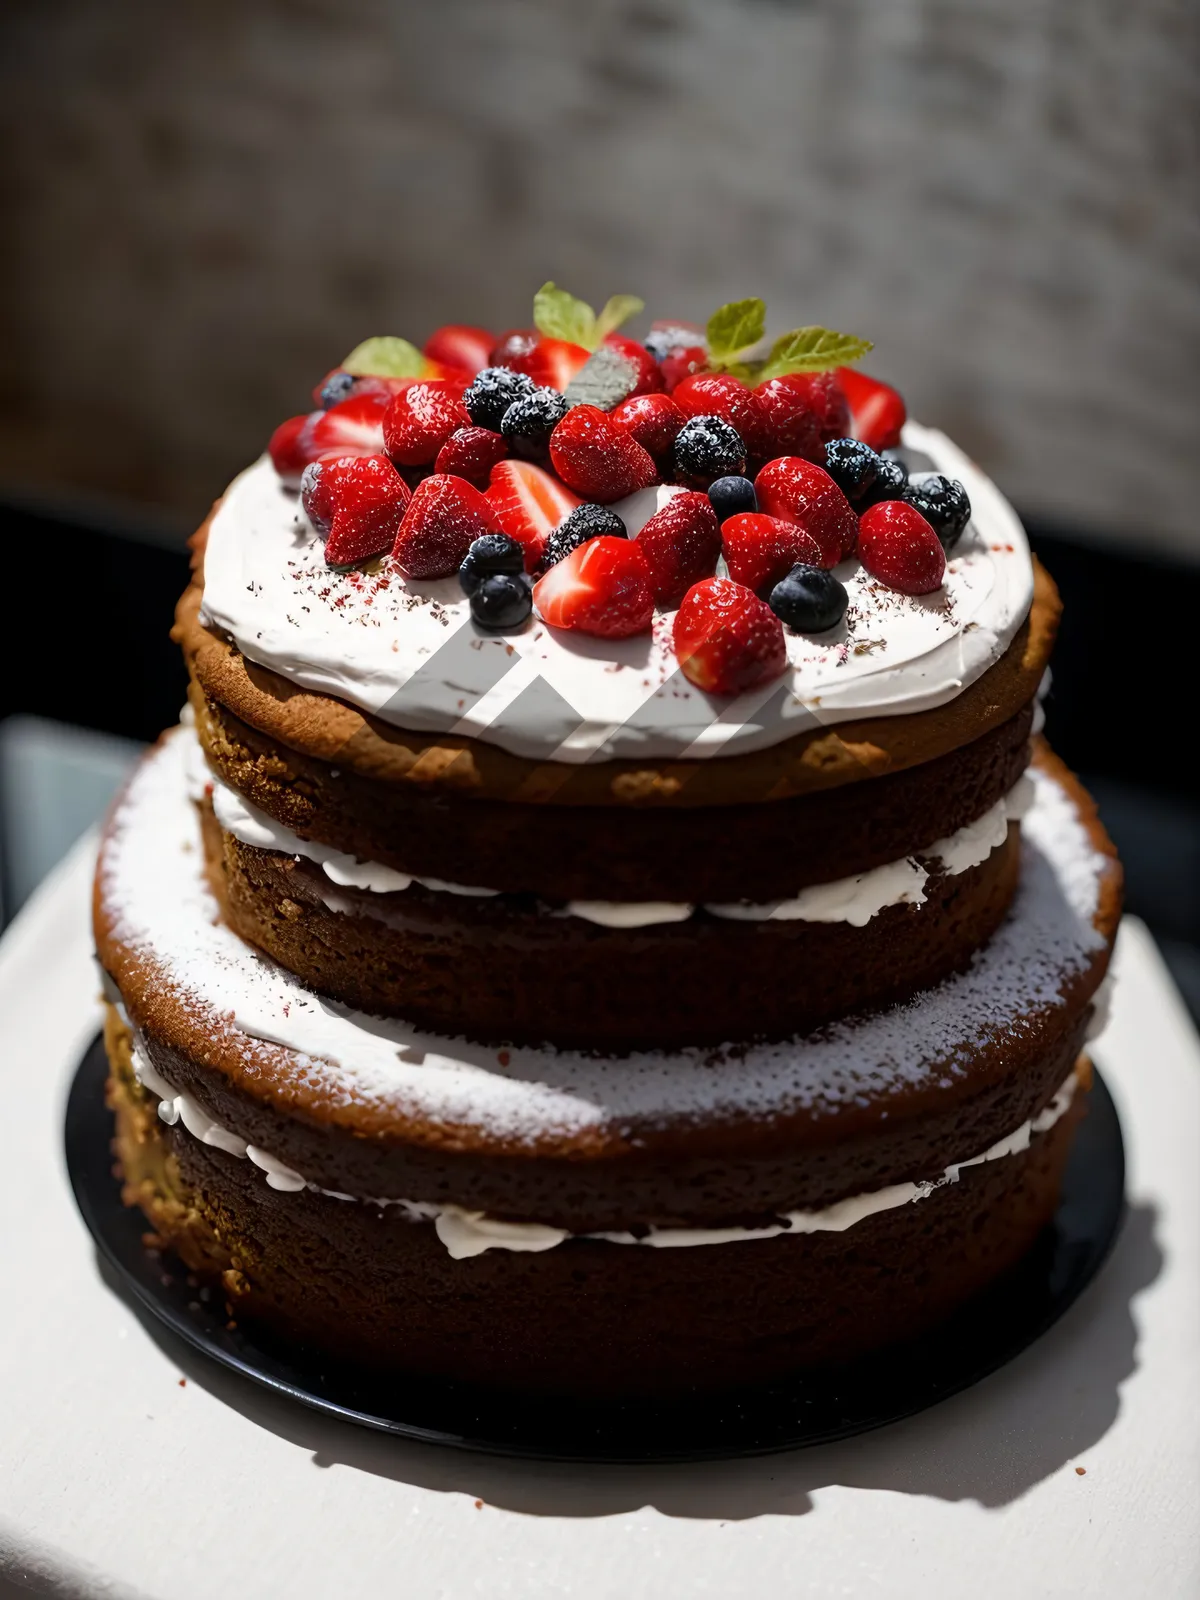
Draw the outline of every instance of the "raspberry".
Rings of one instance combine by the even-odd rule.
[[[430,579],[448,576],[459,569],[472,543],[483,534],[500,531],[488,501],[466,480],[450,475],[434,475],[422,480],[413,494],[399,528],[392,554],[404,575],[414,579]]]
[[[820,549],[819,565],[830,568],[853,552],[858,530],[857,519],[843,492],[824,469],[799,457],[782,457],[765,465],[754,480],[760,511],[798,524],[811,536]]]
[[[754,391],[763,419],[765,446],[759,453],[764,456],[795,455],[820,464],[823,460],[821,440],[822,416],[814,406],[811,387],[804,374],[788,374],[762,382]]]
[[[415,467],[432,463],[451,434],[472,421],[456,386],[440,381],[418,381],[393,398],[383,418],[384,445],[388,455],[399,466]]]
[[[734,427],[720,416],[695,416],[688,420],[676,438],[673,450],[673,466],[680,481],[692,487],[706,489],[709,484],[721,477],[743,475],[748,458],[744,442]]]
[[[673,622],[674,647],[684,676],[697,687],[712,694],[738,694],[781,675],[787,664],[786,645],[782,624],[766,604],[745,587],[728,578],[711,577],[696,584],[687,592]]]
[[[767,590],[779,581],[799,562],[822,565],[821,548],[811,536],[795,523],[759,512],[737,514],[727,519],[721,526],[722,546],[730,578],[756,592]]]
[[[507,455],[507,447],[500,435],[488,429],[472,425],[456,429],[449,437],[438,453],[434,466],[435,472],[462,477],[480,490],[486,489],[492,467]]]
[[[670,454],[675,439],[685,422],[685,417],[669,396],[663,393],[645,393],[632,396],[618,404],[610,414],[613,420],[623,427],[652,457],[663,458]]]
[[[581,405],[570,410],[554,429],[550,441],[551,460],[559,476],[569,487],[588,500],[606,504],[656,483],[658,475],[653,460],[640,444],[606,414],[595,407]]]
[[[674,496],[644,524],[637,538],[648,568],[655,599],[661,606],[676,605],[694,583],[713,574],[722,549],[721,529],[708,495],[696,492],[685,492]]]
[[[901,592],[918,595],[932,592],[942,586],[945,570],[945,553],[932,526],[913,506],[901,501],[886,501],[869,508],[859,521],[858,553],[864,567],[872,577]]]
[[[608,638],[624,638],[647,631],[652,624],[654,605],[646,563],[636,541],[602,536],[585,541],[539,579],[534,589],[534,601],[541,616],[550,626]]]

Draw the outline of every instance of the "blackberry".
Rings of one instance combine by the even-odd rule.
[[[825,469],[838,485],[852,505],[859,506],[869,503],[866,498],[872,491],[884,462],[883,458],[867,444],[852,438],[837,438],[825,445]]]
[[[688,420],[676,438],[673,449],[673,464],[680,481],[691,487],[706,490],[713,481],[727,476],[744,476],[747,460],[747,451],[741,436],[733,426],[721,417],[713,415],[699,415]]]
[[[465,594],[473,595],[485,579],[498,574],[517,575],[524,572],[524,550],[520,543],[504,533],[488,533],[473,541],[459,568],[459,582]]]
[[[328,409],[349,397],[356,381],[354,376],[348,372],[338,370],[334,372],[326,379],[320,391],[320,404],[323,409]]]
[[[848,601],[847,590],[831,572],[807,564],[798,564],[771,589],[768,602],[772,611],[788,626],[797,632],[808,633],[824,632],[836,626],[844,617]]]
[[[749,478],[740,476],[727,476],[715,480],[708,488],[708,497],[721,524],[730,517],[743,513],[752,513],[758,510],[757,498],[753,482]]]
[[[903,493],[903,499],[917,510],[932,526],[945,551],[949,552],[960,538],[971,517],[971,508],[968,496],[962,483],[939,474],[929,474],[907,484]]]
[[[886,500],[900,500],[904,498],[908,482],[907,470],[901,461],[881,455],[875,481],[868,493],[862,500],[856,503],[856,509],[861,510]]]
[[[550,387],[536,387],[531,393],[518,398],[504,411],[500,429],[512,455],[527,460],[542,461],[548,458],[550,433],[570,408],[564,394]]]
[[[584,542],[599,536],[627,538],[627,530],[620,516],[608,506],[586,502],[575,508],[561,524],[546,539],[541,567],[546,570],[558,563]]]
[[[470,608],[473,620],[481,627],[493,630],[513,630],[520,627],[530,616],[532,609],[532,582],[524,573],[499,572],[486,575],[470,595]]]
[[[533,393],[536,387],[529,376],[505,367],[489,367],[481,370],[463,394],[463,402],[473,423],[500,433],[502,419],[509,406],[517,400]]]

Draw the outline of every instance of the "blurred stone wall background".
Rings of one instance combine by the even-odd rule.
[[[548,276],[590,299],[634,290],[657,312],[701,320],[723,299],[763,293],[776,329],[816,320],[875,338],[871,369],[902,384],[914,414],[952,430],[1026,511],[1078,529],[1200,554],[1195,461],[1198,426],[1197,7],[1163,0],[688,0],[440,0],[430,4],[343,0],[8,0],[0,12],[4,244],[0,256],[0,482],[11,490],[115,496],[187,527],[284,415],[305,408],[309,385],[365,333],[400,332],[420,341],[441,320],[525,324],[532,290]]]

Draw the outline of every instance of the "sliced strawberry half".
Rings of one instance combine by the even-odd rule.
[[[472,542],[485,533],[500,532],[491,507],[483,495],[464,479],[450,475],[436,474],[422,480],[412,494],[397,533],[392,555],[406,577],[420,579],[444,578],[457,571]]]
[[[581,502],[580,497],[567,488],[553,475],[532,463],[520,460],[502,460],[491,469],[490,483],[485,496],[499,529],[524,546],[526,570],[532,572],[540,566],[547,538]]]
[[[440,327],[428,338],[423,348],[424,356],[444,367],[461,370],[473,376],[489,363],[492,350],[496,342],[495,334],[478,326],[450,324]]]
[[[569,487],[586,499],[606,504],[656,483],[659,474],[653,460],[637,441],[605,413],[593,406],[581,405],[575,407],[556,425],[550,439],[551,460],[558,474]]]
[[[475,426],[458,427],[448,438],[439,451],[434,464],[436,473],[455,475],[464,478],[482,491],[487,489],[492,467],[507,456],[507,445],[502,436],[486,428]]]
[[[795,523],[762,512],[736,514],[725,521],[720,530],[723,551],[730,578],[760,594],[782,579],[798,563],[826,566],[820,546],[804,529]]]
[[[621,638],[643,633],[651,627],[655,605],[648,568],[637,541],[602,535],[582,543],[538,580],[533,591],[534,603],[543,620],[553,627],[608,638]]]
[[[673,642],[683,675],[706,693],[735,695],[780,676],[787,664],[786,644],[782,621],[749,589],[729,578],[711,577],[696,584],[686,594],[673,623]]]
[[[637,536],[637,543],[645,558],[655,599],[661,607],[676,605],[693,584],[713,574],[722,551],[722,531],[710,499],[706,493],[685,491],[675,495],[644,524]]]
[[[301,503],[315,530],[325,538],[325,559],[329,565],[347,565],[391,550],[410,497],[409,489],[387,457],[381,454],[312,462],[306,467],[301,483]]]
[[[898,391],[855,368],[837,368],[837,378],[848,402],[852,420],[852,436],[878,451],[898,446],[901,441],[901,430],[907,418],[905,402]]]
[[[516,330],[503,336],[491,353],[490,364],[503,366],[525,373],[538,385],[552,387],[563,393],[577,372],[587,363],[591,353],[584,347],[566,341],[542,337],[524,330]]]
[[[821,553],[820,565],[829,569],[853,553],[858,533],[858,520],[844,493],[824,469],[798,456],[785,456],[769,462],[760,470],[754,482],[760,512],[800,525],[816,543]]]
[[[310,460],[328,456],[368,455],[382,453],[384,449],[383,420],[387,410],[394,397],[390,390],[372,391],[354,395],[322,412],[313,414],[311,429],[307,431],[305,441]]]
[[[393,398],[384,417],[383,434],[385,451],[398,466],[415,467],[432,463],[451,434],[459,428],[471,426],[471,420],[461,399],[461,392],[456,386],[439,381],[422,380],[414,383]]]

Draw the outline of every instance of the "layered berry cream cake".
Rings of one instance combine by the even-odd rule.
[[[1119,907],[1120,871],[1089,799],[1038,736],[1059,600],[1001,494],[944,435],[908,421],[900,394],[858,371],[866,342],[814,327],[767,339],[761,300],[724,306],[704,328],[656,321],[642,342],[616,331],[642,304],[618,295],[599,313],[548,283],[527,331],[439,328],[421,352],[402,338],[368,339],[317,386],[314,410],[285,422],[201,528],[176,630],[191,675],[188,712],[148,755],[111,815],[97,873],[95,935],[108,986],[109,1092],[125,1198],[194,1272],[219,1285],[237,1319],[370,1368],[585,1395],[728,1385],[837,1361],[926,1329],[1019,1261],[1051,1217],[1090,1079],[1084,1043],[1097,1026]]]

